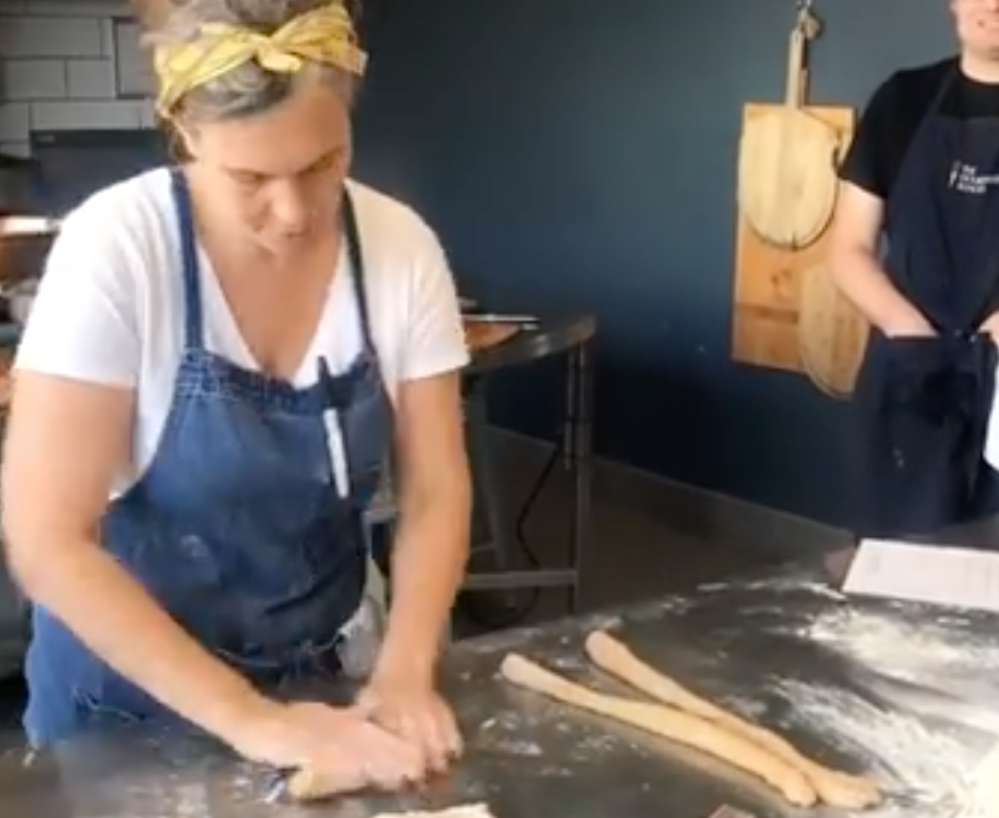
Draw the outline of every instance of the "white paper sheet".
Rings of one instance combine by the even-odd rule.
[[[868,539],[861,541],[842,588],[844,593],[910,600],[946,606],[999,612],[999,553],[887,540]]]

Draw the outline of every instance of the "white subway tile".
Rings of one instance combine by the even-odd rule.
[[[154,100],[150,99],[139,103],[141,111],[141,120],[143,129],[153,129],[157,128],[159,124],[157,120]]]
[[[131,97],[149,95],[155,92],[155,81],[151,57],[141,44],[141,36],[138,24],[117,25],[114,47],[116,70],[118,75],[117,84],[123,93]]]
[[[116,21],[112,18],[106,18],[101,20],[101,30],[102,56],[106,58],[114,58],[115,52],[115,37]]]
[[[127,0],[23,0],[28,13],[47,16],[92,17],[133,16],[133,12]]]
[[[67,97],[67,86],[66,63],[61,60],[15,59],[0,62],[0,96],[9,101],[30,100],[61,99]]]
[[[31,155],[31,147],[29,142],[26,141],[22,142],[0,142],[0,154],[22,158],[29,158]]]
[[[67,101],[65,102],[40,102],[31,104],[31,128],[37,130],[58,130],[139,129],[142,124],[142,113],[141,104],[133,101]]]
[[[27,16],[5,20],[0,29],[0,56],[28,58],[35,57],[100,57],[104,51],[101,30],[102,21],[97,19],[44,17]]]
[[[116,95],[116,83],[113,63],[107,59],[92,60],[71,60],[66,63],[66,71],[68,79],[68,96],[73,99],[114,99]]]
[[[0,141],[7,142],[17,142],[28,141],[30,137],[30,108],[28,103],[20,102],[0,103]]]

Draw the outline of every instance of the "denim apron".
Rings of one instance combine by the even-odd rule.
[[[190,200],[184,176],[175,169],[171,179],[181,238],[185,317],[185,347],[168,416],[154,460],[138,482],[110,504],[102,525],[102,543],[191,636],[262,688],[279,687],[291,679],[338,672],[344,632],[360,611],[369,568],[361,517],[379,483],[391,432],[391,406],[382,380],[369,320],[358,230],[349,192],[343,196],[343,227],[363,339],[362,350],[345,374],[332,376],[323,357],[317,361],[317,381],[304,389],[238,366],[204,348],[197,248]],[[33,608],[33,636],[25,664],[30,696],[23,721],[31,744],[39,747],[68,737],[109,715],[134,720],[176,717],[97,658],[43,606]],[[331,455],[329,431],[338,428],[344,451],[348,486],[339,487]]]
[[[872,330],[858,380],[854,402],[859,426],[859,462],[856,532],[859,536],[898,537],[923,534],[979,518],[999,510],[999,489],[996,473],[982,460],[995,383],[997,347],[990,337],[977,333],[977,328],[999,305],[999,119],[985,118],[963,120],[943,114],[941,105],[957,74],[956,66],[939,90],[917,130],[887,202],[885,229],[888,246],[884,267],[895,287],[937,328],[938,338],[890,338]]]

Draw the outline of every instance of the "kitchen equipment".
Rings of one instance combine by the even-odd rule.
[[[810,3],[799,5],[798,15],[790,36],[785,99],[783,105],[761,105],[744,123],[739,149],[738,172],[738,204],[743,217],[756,233],[766,241],[781,247],[797,248],[809,246],[824,232],[832,217],[838,188],[836,171],[841,145],[838,131],[805,108],[806,84],[804,62],[806,43],[816,38],[820,31],[819,21],[812,13]]]
[[[524,315],[511,315],[492,313],[465,313],[462,318],[469,323],[483,323],[506,324],[517,325],[526,328],[536,328],[540,322],[536,316]]]
[[[733,302],[732,357],[742,363],[793,372],[808,372],[803,363],[798,327],[801,282],[807,271],[818,265],[827,263],[832,231],[827,231],[809,246],[795,250],[780,247],[763,239],[742,217],[737,223]],[[838,132],[841,145],[847,146],[851,140],[856,122],[856,112],[848,106],[810,106],[808,110]],[[743,118],[747,123],[756,116],[759,105],[748,103]]]
[[[487,322],[470,322],[466,320],[464,324],[466,343],[470,352],[475,353],[489,349],[505,342],[518,333],[522,328],[516,324]]]
[[[0,351],[0,413],[8,408],[10,402],[12,383],[12,373],[14,358],[14,351],[10,348],[2,348]],[[0,589],[2,589],[4,578],[0,571]]]
[[[13,213],[29,213],[36,212],[38,208],[38,166],[36,160],[0,154],[0,216]]]
[[[54,232],[45,231],[34,233],[4,233],[4,224],[6,220],[0,217],[0,289],[4,295],[20,282],[40,277],[43,271],[46,259],[55,236]]]
[[[34,192],[37,174],[36,164],[31,160],[0,156],[0,286],[5,286],[25,278],[40,275],[45,259],[59,227],[59,221],[45,216],[32,215],[38,212],[38,202]]]
[[[0,215],[0,239],[50,238],[55,236],[60,226],[60,221],[51,217],[41,216],[13,215],[6,216]]]
[[[39,278],[26,278],[9,287],[4,287],[0,283],[0,296],[6,298],[10,315],[13,320],[18,326],[23,327],[26,323],[32,307],[37,291]]]
[[[802,271],[799,278],[798,319],[798,347],[803,368],[815,385],[827,395],[837,398],[847,398],[852,394],[867,342],[869,324],[860,312],[841,294],[833,281],[828,263],[820,262]]]

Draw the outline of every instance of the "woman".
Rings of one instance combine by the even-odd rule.
[[[11,570],[35,605],[27,671],[30,695],[24,722],[33,745],[44,745],[76,734],[101,714],[153,720],[173,713],[220,737],[242,755],[283,768],[308,765],[348,788],[398,785],[444,767],[460,748],[452,713],[435,692],[435,662],[467,554],[469,484],[461,430],[458,372],[467,358],[452,280],[433,232],[410,209],[346,177],[351,160],[350,103],[365,60],[344,7],[311,0],[190,0],[155,32],[160,111],[181,137],[192,160],[180,171],[156,170],[101,191],[65,218],[20,348],[3,472],[4,520]],[[279,703],[275,689],[332,670],[361,609],[368,564],[359,521],[394,442],[401,519],[393,551],[392,606],[373,672],[355,707]]]

